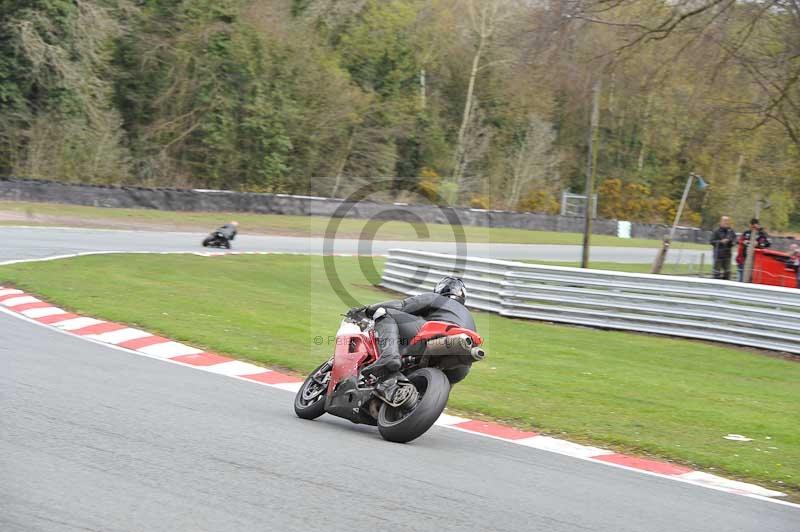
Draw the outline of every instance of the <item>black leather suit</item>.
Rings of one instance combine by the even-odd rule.
[[[387,313],[376,320],[375,329],[382,357],[399,357],[424,324],[429,321],[440,321],[454,324],[460,327],[474,331],[476,327],[473,319],[467,308],[456,300],[431,292],[411,297],[401,300],[393,300],[375,304],[367,308],[370,316],[382,307]]]
[[[237,234],[237,227],[232,224],[225,224],[217,229],[216,231],[222,234],[226,239],[230,241],[234,240]]]

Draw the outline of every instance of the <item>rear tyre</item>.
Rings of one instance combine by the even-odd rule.
[[[231,249],[231,246],[230,241],[226,240],[224,240],[223,245],[226,249]]]
[[[332,367],[331,362],[327,361],[316,369],[308,376],[295,396],[294,405],[294,410],[297,416],[303,419],[313,420],[325,413],[325,397]]]
[[[204,247],[208,247],[211,243],[212,242],[212,238],[211,237],[207,237],[203,240],[202,245]]]
[[[408,380],[412,382],[417,389],[419,397],[415,405],[411,408],[393,407],[383,402],[378,417],[378,427],[382,437],[391,442],[404,443],[414,440],[423,434],[432,426],[442,413],[447,403],[451,386],[448,379],[442,371],[436,368],[421,368],[408,375]]]

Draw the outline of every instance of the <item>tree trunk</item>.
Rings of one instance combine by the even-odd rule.
[[[465,153],[465,141],[466,133],[471,117],[473,103],[475,83],[485,42],[485,33],[481,32],[478,46],[473,59],[462,120],[459,130],[457,141],[454,166],[453,180],[460,189],[463,174],[463,162]]]
[[[733,185],[733,189],[737,192],[741,183],[741,178],[743,173],[743,169],[745,161],[745,157],[744,154],[740,154],[737,163],[735,175],[735,181]]]
[[[643,170],[644,163],[647,147],[648,149],[647,137],[648,125],[650,117],[652,104],[652,93],[648,95],[642,124],[640,147],[637,163],[637,174],[641,177]]]
[[[419,83],[420,81],[420,104],[423,111],[427,108],[427,98],[426,75],[426,71],[424,68],[420,70]]]
[[[354,133],[351,133],[349,136],[344,155],[338,168],[336,174],[335,183],[331,195],[332,198],[335,198],[338,191],[340,187],[342,177],[346,166],[349,159],[350,154],[352,150]]]
[[[592,228],[593,208],[594,180],[597,157],[597,133],[599,128],[600,98],[602,87],[602,78],[598,77],[593,86],[592,109],[588,148],[585,191],[586,195],[583,243],[581,266],[583,268],[589,268],[589,260],[590,241]]]
[[[513,171],[511,193],[508,200],[506,208],[509,210],[515,210],[518,203],[521,192],[524,169],[524,159],[527,153],[528,145],[528,140],[529,133],[526,132],[525,138],[519,152],[515,166]]]

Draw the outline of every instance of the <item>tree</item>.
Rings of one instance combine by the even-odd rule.
[[[507,196],[505,207],[509,210],[513,210],[517,208],[523,193],[535,183],[534,190],[539,191],[546,191],[548,179],[553,169],[554,161],[551,151],[553,141],[555,136],[551,124],[532,114],[528,118],[526,127],[508,157],[511,180],[506,190]]]
[[[394,179],[384,198],[402,202],[417,193],[454,203],[499,208],[549,210],[561,189],[584,190],[593,84],[602,78],[595,172],[599,184],[615,178],[640,202],[622,202],[610,216],[659,220],[680,196],[688,172],[700,173],[713,185],[704,196],[690,196],[690,207],[709,224],[725,213],[746,221],[757,187],[775,194],[774,227],[800,224],[800,148],[797,137],[800,126],[800,15],[795,0],[551,0],[547,2],[455,0],[152,0],[0,0],[0,173],[64,180],[210,187],[343,196],[377,176]]]
[[[468,160],[467,153],[470,144],[475,144],[476,140],[480,135],[470,131],[470,126],[475,127],[474,115],[478,105],[475,99],[475,91],[477,79],[480,71],[490,66],[482,63],[488,50],[492,45],[498,29],[511,15],[511,0],[498,0],[490,2],[483,2],[476,0],[465,0],[461,3],[466,10],[469,20],[469,30],[474,49],[469,73],[467,90],[464,100],[462,117],[455,144],[452,181],[451,189],[457,193],[461,187]],[[453,195],[451,201],[455,199]]]
[[[0,141],[0,172],[32,177],[111,182],[124,180],[127,175],[127,154],[121,143],[120,117],[111,100],[112,88],[108,80],[111,75],[109,45],[122,30],[116,19],[113,4],[102,2],[71,2],[56,0],[40,0],[28,2],[6,0],[0,4]]]

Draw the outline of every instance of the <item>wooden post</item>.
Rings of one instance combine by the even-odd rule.
[[[747,244],[747,255],[744,268],[743,279],[744,282],[748,283],[752,282],[753,267],[754,261],[754,255],[757,239],[757,232],[751,229],[750,241]],[[761,200],[759,196],[756,201],[754,210],[755,214],[755,218],[760,220]]]
[[[685,206],[694,176],[694,174],[690,174],[687,181],[678,210],[671,229],[669,235],[665,237],[662,246],[657,255],[652,267],[651,273],[657,274],[661,272],[671,243],[674,238],[678,224],[682,215],[683,210]]]
[[[424,111],[427,107],[427,96],[426,75],[426,71],[424,68],[420,70],[419,78],[420,92],[420,101],[421,107]]]
[[[586,197],[585,217],[581,266],[583,268],[589,268],[589,257],[592,226],[592,221],[594,209],[593,203],[594,197],[594,183],[597,155],[597,133],[599,126],[599,112],[600,96],[602,88],[602,78],[599,76],[593,87],[593,97],[587,161],[585,193]]]

